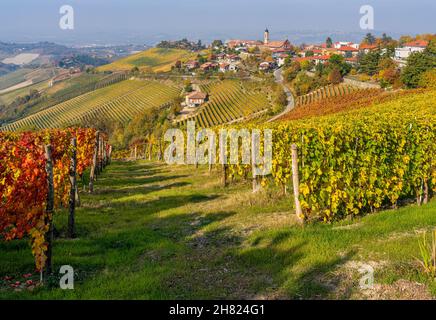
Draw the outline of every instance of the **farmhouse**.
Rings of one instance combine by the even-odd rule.
[[[199,67],[204,71],[208,71],[214,69],[218,66],[216,63],[211,62],[207,62],[203,64]]]
[[[261,63],[260,62],[259,69],[262,71],[267,71],[271,69],[273,67],[271,63],[266,61]]]
[[[186,96],[186,105],[189,107],[198,107],[206,102],[207,98],[208,97],[206,93],[196,91],[191,93]]]
[[[199,66],[199,65],[198,61],[190,61],[186,63],[185,66],[187,70],[193,70],[198,68]]]

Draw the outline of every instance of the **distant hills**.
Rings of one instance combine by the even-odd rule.
[[[11,64],[5,64],[1,62],[0,63],[0,76],[2,76],[11,72],[12,72],[16,71],[19,67],[19,66]]]

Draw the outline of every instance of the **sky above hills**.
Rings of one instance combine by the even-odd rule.
[[[436,0],[268,0],[0,0],[0,41],[32,42],[37,41],[51,41],[70,44],[101,43],[139,43],[154,44],[163,39],[177,39],[183,37],[195,40],[200,39],[207,41],[214,39],[245,38],[260,39],[265,26],[270,29],[272,38],[282,38],[286,37],[295,42],[308,42],[324,39],[326,35],[332,35],[338,40],[349,38],[357,38],[368,31],[359,29],[360,16],[359,10],[362,5],[372,5],[375,13],[375,33],[386,32],[395,36],[403,34],[432,33],[436,32]],[[75,30],[61,30],[59,26],[60,15],[59,10],[62,5],[70,5],[74,8],[75,18]]]

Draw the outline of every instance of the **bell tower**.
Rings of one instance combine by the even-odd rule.
[[[267,45],[269,42],[270,38],[269,34],[269,30],[267,28],[264,33],[264,45]]]

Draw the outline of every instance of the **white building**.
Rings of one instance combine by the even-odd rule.
[[[333,45],[334,48],[336,49],[340,49],[342,47],[351,47],[355,49],[359,49],[359,44],[351,42],[335,42]]]
[[[394,59],[400,63],[400,66],[405,66],[406,62],[406,61],[411,54],[415,52],[423,52],[428,45],[428,41],[421,40],[417,40],[407,43],[403,44],[403,46],[395,49],[395,54]]]

